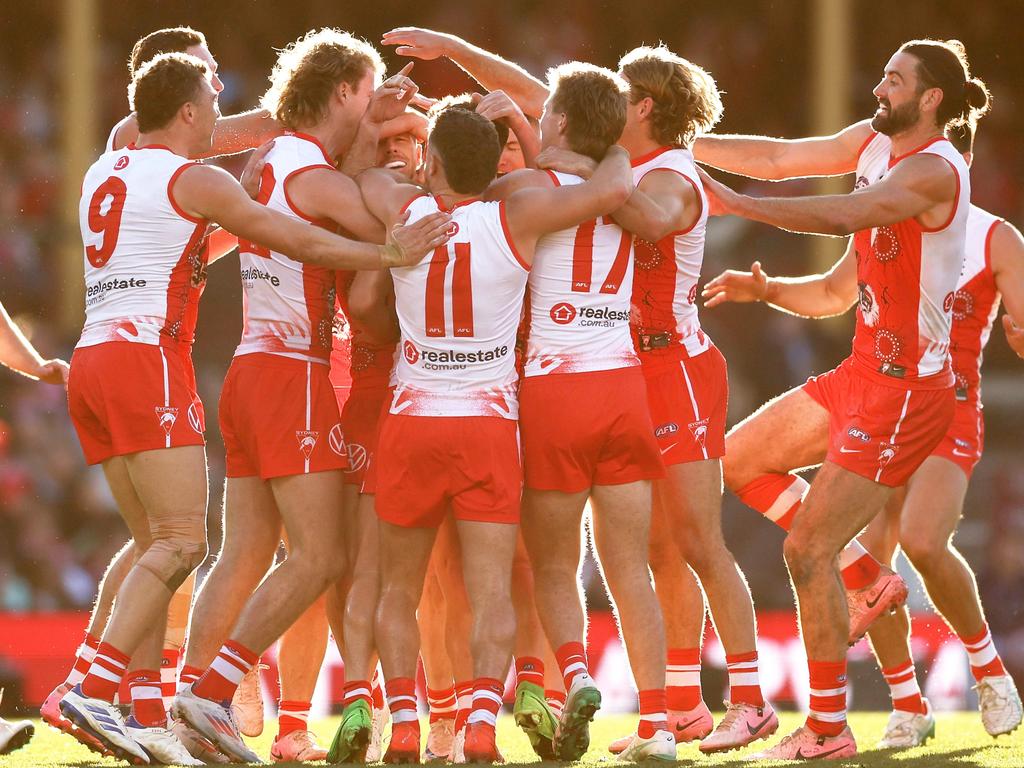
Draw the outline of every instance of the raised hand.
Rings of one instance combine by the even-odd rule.
[[[427,215],[410,225],[404,224],[408,217],[407,211],[400,220],[396,222],[389,232],[382,261],[386,267],[401,267],[416,264],[427,254],[447,242],[454,233],[449,214],[440,212]]]
[[[374,92],[371,97],[364,117],[376,123],[383,123],[388,120],[396,118],[405,113],[406,109],[418,94],[418,86],[408,75],[415,63],[411,62],[396,74],[386,79]]]
[[[476,112],[492,122],[503,122],[512,129],[527,122],[525,116],[519,107],[504,91],[494,90],[476,100],[478,94],[474,94],[474,100],[476,104]]]
[[[270,140],[254,150],[248,160],[240,178],[241,185],[250,198],[255,200],[259,193],[261,179],[266,160],[266,156],[274,144],[274,140]]]
[[[767,294],[768,276],[762,271],[760,262],[754,261],[751,267],[751,272],[727,270],[709,282],[702,291],[705,307],[710,308],[726,302],[748,303],[764,300]]]
[[[424,60],[432,60],[440,57],[446,56],[456,38],[450,35],[426,29],[413,27],[402,27],[387,32],[382,36],[381,44],[398,46],[395,51],[398,55],[412,57]]]

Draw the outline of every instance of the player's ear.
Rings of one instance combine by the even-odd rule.
[[[653,100],[650,96],[642,98],[638,105],[638,113],[640,118],[643,119],[647,118],[653,111]]]

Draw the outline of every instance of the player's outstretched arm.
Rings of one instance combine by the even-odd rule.
[[[368,270],[410,265],[418,262],[426,254],[449,239],[446,233],[449,217],[443,214],[428,216],[409,226],[401,226],[399,221],[390,231],[387,244],[381,245],[360,242],[341,237],[274,211],[251,200],[234,178],[223,169],[195,164],[180,174],[172,190],[178,205],[184,212],[197,218],[213,221],[240,237],[263,245],[297,260],[331,269]]]
[[[240,153],[259,146],[282,133],[283,129],[277,121],[273,119],[267,111],[262,109],[255,109],[235,115],[219,117],[216,122],[211,150],[201,157],[210,157]],[[117,131],[114,140],[114,150],[122,149],[136,141],[139,134],[136,118],[132,114]]]
[[[731,173],[767,180],[779,180],[800,177],[841,175],[855,170],[860,150],[873,133],[869,121],[865,120],[852,125],[831,136],[796,139],[784,139],[756,136],[724,135],[708,135],[697,138],[693,147],[694,156],[700,162]]]
[[[1005,221],[998,226],[993,234],[990,249],[991,266],[998,290],[1001,294],[1005,310],[1002,321],[1007,341],[1013,351],[1024,360],[1024,238],[1019,230]]]
[[[69,370],[68,364],[61,359],[44,360],[12,320],[4,307],[0,303],[0,364],[27,376],[52,384],[66,384]]]
[[[755,198],[740,194],[700,171],[713,214],[733,214],[795,232],[843,236],[871,227],[889,225],[928,213],[944,205],[952,205],[958,191],[956,175],[947,161],[936,155],[919,154],[905,159],[882,181],[844,195],[831,195],[782,198],[773,197]]]
[[[489,91],[503,90],[517,103],[526,114],[539,118],[548,95],[548,87],[521,67],[494,54],[471,44],[456,36],[427,29],[412,27],[401,27],[385,33],[380,41],[384,45],[396,45],[396,54],[429,60],[444,56],[455,63]]]
[[[757,260],[753,263],[750,272],[727,270],[707,283],[702,293],[705,307],[710,308],[729,302],[744,303],[762,301],[779,310],[802,317],[819,318],[845,313],[857,300],[856,262],[852,238],[842,258],[827,273],[791,278],[772,278],[765,273]]]
[[[376,243],[385,243],[386,231],[382,222],[369,211],[357,184],[353,179],[340,172],[325,168],[314,168],[306,171],[286,181],[286,193],[307,216],[315,220],[327,219],[336,223],[347,233],[362,241]]]
[[[633,191],[632,175],[627,151],[613,144],[591,178],[584,183],[570,186],[526,188],[512,193],[506,201],[507,221],[514,240],[521,243],[532,243],[545,234],[567,228],[615,211],[622,205]]]

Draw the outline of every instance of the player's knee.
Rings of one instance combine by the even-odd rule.
[[[783,552],[785,561],[794,584],[799,584],[807,581],[814,572],[820,558],[812,542],[804,537],[791,534],[784,540]]]
[[[914,536],[901,536],[901,546],[907,557],[917,570],[922,573],[927,573],[939,559],[943,557],[948,551],[948,541],[934,536],[922,536],[918,534]]]
[[[156,576],[173,593],[203,561],[208,553],[205,535],[201,537],[161,537],[156,539],[140,558],[138,564]]]

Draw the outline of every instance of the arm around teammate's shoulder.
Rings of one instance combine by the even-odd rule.
[[[508,224],[516,240],[534,241],[545,234],[564,229],[615,211],[625,203],[634,188],[628,152],[618,146],[611,146],[591,178],[582,184],[522,189],[512,194],[506,201]]]
[[[368,211],[388,227],[399,218],[401,214],[411,201],[426,193],[422,188],[398,176],[397,172],[381,168],[371,168],[361,172],[355,179]]]
[[[760,136],[730,135],[709,135],[700,137],[694,142],[693,153],[698,162],[732,173],[767,180],[780,180],[800,177],[841,175],[855,170],[861,149],[874,133],[868,119],[854,124],[830,136],[795,139],[784,139]]]
[[[300,261],[332,269],[376,269],[417,263],[427,252],[448,240],[444,232],[448,217],[425,217],[411,226],[398,228],[390,234],[388,245],[382,246],[350,240],[272,210],[251,200],[234,178],[224,170],[211,166],[195,165],[182,172],[173,186],[172,195],[183,212],[196,218],[214,221],[241,238],[255,242]]]
[[[1002,320],[1007,341],[1010,346],[1019,357],[1024,358],[1024,238],[1019,230],[1007,222],[1001,222],[992,234],[990,245],[990,254],[991,266],[997,288],[1001,294],[1005,312]]]
[[[700,216],[702,203],[694,184],[680,174],[669,170],[655,170],[645,175],[622,207],[613,213],[613,219],[624,229],[654,244],[674,232],[680,232],[693,227]]]

